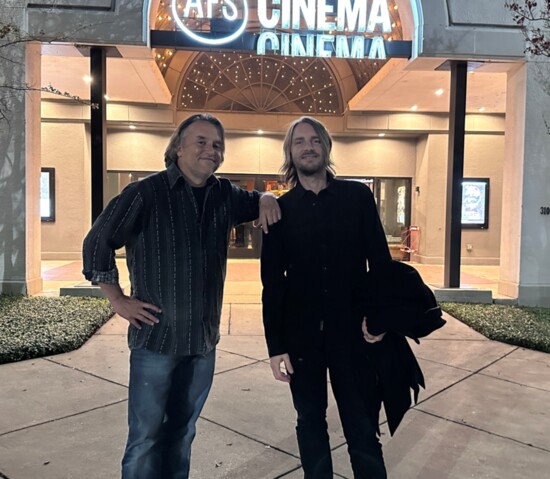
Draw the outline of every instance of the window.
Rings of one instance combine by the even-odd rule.
[[[55,222],[55,168],[41,168],[40,187],[40,206],[41,222]]]

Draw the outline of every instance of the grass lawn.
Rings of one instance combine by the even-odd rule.
[[[543,308],[525,307],[491,304],[440,303],[441,308],[448,313],[490,339],[527,348],[550,353],[550,308]]]
[[[102,325],[112,316],[113,312],[107,300],[94,298],[65,296],[59,297],[35,297],[0,295],[0,364],[71,351],[79,347]]]

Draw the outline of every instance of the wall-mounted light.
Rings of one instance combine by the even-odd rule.
[[[264,133],[265,132],[261,129],[258,129],[257,132],[258,135],[263,135]]]
[[[418,106],[417,105],[413,105],[410,109],[412,111],[416,111],[418,110]]]
[[[138,129],[136,128],[138,127],[132,124],[130,124],[129,127],[129,129],[134,130]]]
[[[436,89],[435,93],[438,97],[439,96],[443,95],[444,91],[445,90],[441,88],[437,90]]]
[[[83,78],[83,79],[86,83],[90,83],[94,80],[93,79],[90,75],[85,75]]]
[[[477,110],[481,113],[482,113],[486,111],[486,108],[485,107],[481,107]]]
[[[378,137],[385,137],[386,135],[386,133],[382,132],[378,134]]]

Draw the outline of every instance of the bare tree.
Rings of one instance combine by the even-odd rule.
[[[16,24],[0,21],[0,61],[6,65],[10,65],[14,66],[23,63],[19,48],[30,42],[50,43],[57,42],[62,42],[67,39],[67,35],[57,35],[53,38],[46,38],[43,31],[37,37],[22,31]],[[8,112],[10,107],[10,101],[16,95],[22,92],[37,91],[49,93],[67,98],[83,104],[89,105],[93,108],[99,107],[77,96],[65,91],[61,91],[51,84],[46,86],[32,86],[26,83],[21,79],[10,78],[5,75],[0,75],[0,122],[9,120]]]
[[[530,53],[536,56],[541,56],[550,57],[550,0],[537,1],[533,0],[523,0],[519,1],[508,1],[504,4],[512,13],[513,19],[517,25],[521,27],[527,42],[526,52]]]

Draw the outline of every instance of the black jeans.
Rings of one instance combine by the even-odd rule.
[[[362,344],[358,341],[353,344],[330,344],[331,337],[320,332],[318,338],[314,338],[300,353],[289,353],[294,370],[290,384],[294,405],[297,412],[297,436],[301,460],[305,479],[333,479],[331,452],[326,420],[327,398],[327,368],[332,388],[337,404],[355,479],[387,479],[381,445],[378,439],[378,418],[381,402],[376,387],[376,376],[369,364]]]

